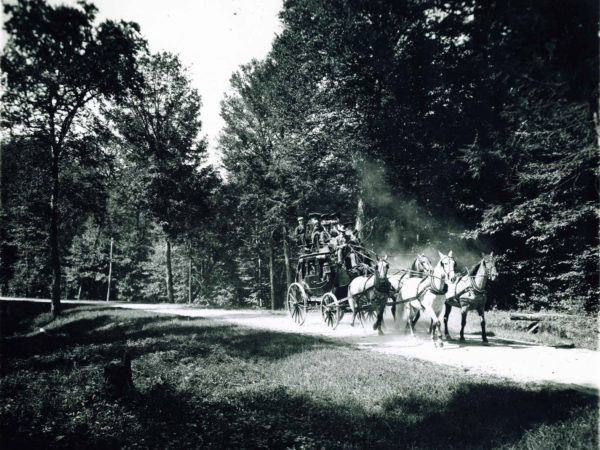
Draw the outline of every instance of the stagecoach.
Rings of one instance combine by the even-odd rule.
[[[299,325],[303,324],[309,311],[319,310],[326,325],[335,329],[346,311],[350,311],[350,306],[348,300],[348,287],[351,281],[358,275],[344,266],[336,262],[335,253],[327,251],[321,251],[314,253],[301,254],[298,258],[294,282],[288,287],[286,302],[286,308],[291,319]],[[373,263],[377,258],[375,254],[361,247],[359,251],[354,250],[359,256],[359,265],[367,276],[374,273]],[[362,303],[357,315],[362,321],[375,315],[375,309],[371,303]]]

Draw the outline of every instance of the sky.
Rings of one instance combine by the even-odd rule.
[[[203,123],[202,132],[208,137],[210,151],[214,159],[218,134],[223,125],[220,115],[220,102],[229,85],[229,78],[238,67],[254,58],[261,59],[268,53],[274,38],[281,30],[278,14],[282,7],[283,0],[90,0],[99,8],[98,19],[120,19],[133,21],[139,24],[152,52],[165,51],[179,54],[182,63],[189,68],[194,88],[198,88],[203,104],[201,118]],[[76,0],[49,0],[50,4],[76,4]]]

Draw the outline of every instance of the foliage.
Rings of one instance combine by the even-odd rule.
[[[218,179],[211,166],[203,166],[206,150],[206,141],[197,139],[201,128],[200,113],[201,101],[198,92],[192,87],[187,71],[181,64],[177,56],[166,52],[141,58],[139,62],[144,81],[140,89],[133,91],[119,104],[107,111],[107,115],[115,125],[121,138],[120,144],[135,175],[133,180],[144,199],[143,207],[161,227],[167,237],[167,294],[170,301],[174,301],[170,264],[171,258],[170,249],[171,241],[183,241],[185,235],[192,233],[200,224],[206,226],[211,207],[210,197],[218,185]]]
[[[245,245],[249,256],[266,247],[260,243],[279,222],[291,223],[294,213],[340,210],[353,217],[357,201],[365,200],[370,243],[387,252],[405,252],[429,246],[455,246],[472,251],[493,250],[503,255],[503,281],[491,300],[504,307],[552,307],[574,311],[595,311],[598,306],[597,254],[598,250],[597,126],[598,70],[596,25],[599,6],[583,1],[573,9],[568,1],[543,2],[488,4],[477,2],[418,2],[287,0],[281,13],[283,30],[266,59],[243,67],[232,79],[233,94],[224,101],[222,114],[226,124],[221,144],[232,183],[240,193],[240,208],[250,207],[244,218],[256,245]]]
[[[10,43],[2,64],[8,75],[5,123],[13,134],[27,131],[28,138],[7,142],[7,171],[24,174],[30,166],[35,183],[8,176],[2,187],[8,226],[2,228],[2,286],[5,291],[47,295],[48,276],[56,278],[56,261],[43,253],[45,247],[58,248],[55,238],[60,228],[68,295],[74,295],[84,280],[83,296],[100,296],[105,289],[109,242],[114,239],[115,298],[127,300],[207,302],[281,306],[296,250],[289,238],[297,214],[338,211],[344,220],[355,220],[364,205],[363,235],[368,246],[381,253],[397,254],[402,260],[418,251],[454,249],[464,267],[482,251],[499,253],[500,278],[491,292],[490,304],[503,308],[554,308],[577,313],[598,310],[598,102],[597,1],[534,0],[524,5],[514,2],[287,0],[281,12],[282,29],[266,58],[243,65],[231,76],[231,88],[222,102],[223,129],[219,141],[225,173],[222,182],[205,160],[207,144],[201,137],[200,98],[176,54],[136,54],[142,44],[135,24],[106,22],[94,27],[95,8],[85,3],[76,9],[30,0],[8,7]],[[60,152],[48,147],[51,134],[48,104],[40,103],[48,92],[56,101],[55,145],[60,142],[60,122],[71,127]],[[92,98],[115,96],[92,111],[70,100]],[[43,204],[61,179],[57,208]],[[93,64],[121,54],[105,74]],[[28,16],[36,25],[21,36],[15,33]],[[49,36],[38,47],[31,34],[44,32]],[[58,18],[66,22],[64,29],[48,25]],[[22,65],[23,58],[48,67]],[[60,177],[54,177],[62,153]],[[75,51],[87,41],[86,52]]]

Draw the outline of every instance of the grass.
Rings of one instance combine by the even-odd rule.
[[[542,320],[536,334],[528,333],[526,328],[531,322],[510,320],[511,311],[490,310],[485,313],[487,331],[500,338],[517,340],[551,346],[571,346],[597,350],[599,343],[599,329],[597,317],[588,315],[565,315],[552,317]],[[467,324],[464,330],[468,333],[476,333],[481,334],[481,329],[479,317],[475,311],[470,311],[467,316]],[[452,314],[460,324],[460,314],[457,308],[453,308]],[[458,332],[452,333],[458,337]]]
[[[0,394],[1,448],[117,448],[296,449],[493,448],[510,449],[597,448],[598,398],[569,389],[543,388],[475,375],[429,363],[359,350],[315,337],[280,334],[220,324],[206,320],[164,316],[139,311],[92,307],[76,307],[66,310],[61,318],[48,324],[49,316],[24,303],[3,312]],[[113,400],[104,393],[101,370],[108,361],[118,358],[125,346],[132,353],[135,392],[123,400]]]

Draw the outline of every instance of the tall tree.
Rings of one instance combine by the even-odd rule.
[[[59,179],[60,165],[82,112],[92,101],[121,94],[139,79],[136,68],[136,55],[145,44],[139,36],[139,27],[135,23],[107,21],[94,25],[97,10],[92,4],[81,2],[78,8],[49,5],[42,0],[22,0],[14,4],[4,4],[4,11],[8,18],[4,26],[9,38],[0,62],[2,70],[6,75],[6,89],[3,96],[3,126],[9,127],[12,133],[36,135],[49,152],[51,188],[50,201],[50,261],[52,276],[52,312],[55,317],[60,311],[61,273],[61,260],[59,252]]]
[[[160,53],[142,58],[140,64],[143,80],[141,88],[128,96],[123,103],[109,112],[122,137],[127,156],[136,166],[138,174],[142,181],[147,207],[164,231],[166,242],[166,280],[168,301],[174,302],[173,275],[171,260],[172,244],[199,221],[205,221],[210,211],[210,197],[219,181],[212,167],[204,165],[207,147],[205,139],[200,139],[201,122],[200,118],[201,100],[197,90],[192,87],[189,75],[177,56],[169,53]]]

